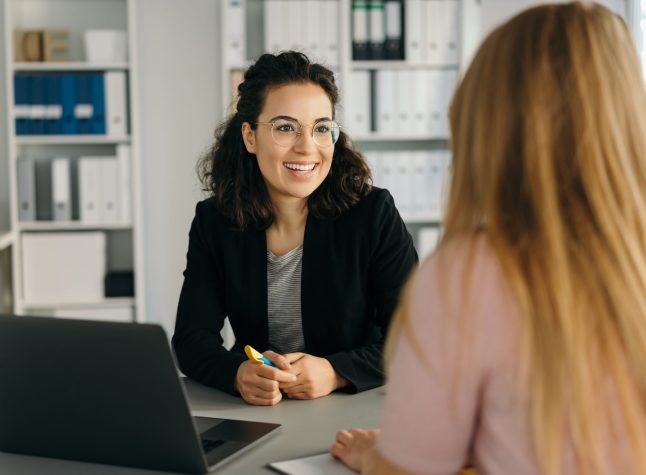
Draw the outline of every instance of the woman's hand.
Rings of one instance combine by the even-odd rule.
[[[240,393],[246,402],[253,405],[275,405],[283,398],[279,388],[279,384],[285,384],[294,383],[297,379],[295,375],[287,372],[291,366],[288,360],[284,357],[272,351],[267,351],[262,354],[278,367],[275,368],[265,364],[260,364],[250,361],[245,361],[239,366],[237,371],[234,385],[236,390]]]
[[[295,382],[281,383],[280,388],[289,398],[296,399],[312,399],[324,396],[329,394],[336,389],[348,385],[347,381],[338,374],[327,359],[317,357],[304,353],[289,353],[284,356],[291,366],[287,371],[296,376]]]
[[[360,472],[366,468],[376,445],[379,433],[379,429],[367,430],[353,428],[353,429],[339,431],[336,436],[336,440],[330,449],[330,453],[336,458],[340,460],[347,466],[356,472]]]

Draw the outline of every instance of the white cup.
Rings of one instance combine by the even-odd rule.
[[[121,30],[105,30],[88,30],[84,32],[84,43],[86,60],[91,63],[102,62],[127,62],[127,36],[125,31]]]

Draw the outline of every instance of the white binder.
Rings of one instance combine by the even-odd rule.
[[[412,71],[414,84],[412,94],[414,98],[412,115],[413,124],[411,132],[416,136],[429,137],[431,133],[431,111],[432,107],[431,100],[431,88],[434,87],[431,81],[431,71],[425,70],[417,70]]]
[[[430,190],[431,184],[429,180],[430,157],[428,151],[419,150],[410,152],[412,173],[411,171],[411,186],[413,193],[412,208],[416,216],[425,217],[429,215],[431,196]]]
[[[101,195],[101,188],[102,182],[101,175],[101,157],[80,157],[78,164],[79,198],[79,213],[81,222],[91,224],[97,224],[102,222]]]
[[[100,162],[101,190],[100,211],[101,217],[103,222],[112,224],[120,222],[120,206],[118,188],[118,178],[119,174],[117,158],[113,157],[105,157]]]
[[[127,135],[128,131],[127,102],[127,96],[126,71],[108,71],[104,73],[105,95],[105,107],[106,135],[112,137],[123,137]]]
[[[227,55],[227,63],[232,67],[243,67],[245,64],[246,49],[245,32],[245,20],[246,0],[225,0],[229,3],[225,10],[227,17],[224,23],[226,30],[226,46],[225,50]]]
[[[52,213],[54,221],[71,221],[72,217],[71,187],[70,160],[68,157],[57,157],[52,159]]]
[[[362,135],[366,135],[370,133],[371,120],[370,111],[370,71],[351,71],[348,82],[347,93],[345,100],[346,105],[345,120],[342,126],[354,137]]]
[[[436,65],[441,65],[442,56],[440,52],[440,47],[441,37],[445,34],[441,33],[445,26],[442,23],[442,0],[423,0],[423,10],[422,14],[423,22],[426,26],[423,33],[424,39],[424,45],[422,49],[422,60],[425,64]]]
[[[287,6],[285,0],[266,0],[263,2],[264,10],[264,49],[268,52],[275,53],[287,49],[287,30],[284,26],[284,20],[286,13]]]
[[[427,226],[420,229],[418,233],[418,247],[417,245],[419,259],[421,261],[430,256],[436,248],[440,238],[440,228],[436,226]]]
[[[300,0],[302,1],[289,1],[286,11],[286,16],[283,17],[282,27],[287,32],[288,40],[287,49],[298,51],[304,51],[307,44],[305,27],[305,19],[307,12],[307,2]]]
[[[404,70],[396,71],[397,81],[397,97],[396,101],[398,113],[397,120],[397,127],[399,135],[411,136],[415,134],[417,126],[415,122],[415,105],[419,98],[415,96],[415,76],[418,71]]]
[[[441,4],[441,30],[440,28],[441,35],[439,38],[439,62],[444,65],[458,66],[459,62],[459,32],[460,34],[459,19],[460,6],[458,0],[443,0],[439,3]]]
[[[36,221],[36,203],[35,172],[35,166],[34,159],[30,157],[20,157],[17,162],[17,166],[18,184],[17,188],[18,194],[18,217],[19,221]]]
[[[423,32],[425,28],[430,28],[430,25],[426,25],[426,18],[424,14],[423,5],[427,0],[406,0],[405,5],[405,58],[408,63],[413,64],[421,64],[423,61],[422,51],[425,46]]]
[[[386,135],[397,135],[399,131],[397,116],[397,106],[396,101],[398,88],[396,71],[392,70],[379,70],[375,72],[376,78],[376,85],[375,104],[377,132]]]
[[[131,160],[131,149],[129,145],[121,144],[116,147],[117,156],[116,157],[118,164],[118,185],[119,189],[120,219],[123,224],[132,224],[132,193],[131,170],[132,163]]]
[[[336,0],[333,1],[323,0],[323,12],[321,24],[326,26],[320,30],[323,37],[321,44],[325,45],[325,60],[326,64],[332,67],[336,67],[340,64],[339,53],[339,25],[340,21],[339,16],[339,2]]]

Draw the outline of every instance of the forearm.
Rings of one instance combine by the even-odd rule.
[[[340,381],[344,383],[343,387],[350,389],[354,392],[361,392],[384,384],[383,354],[383,342],[355,348],[349,351],[339,352],[326,356],[326,358],[330,363],[339,377]]]

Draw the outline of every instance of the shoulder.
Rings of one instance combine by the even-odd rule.
[[[486,233],[481,231],[472,235],[460,237],[441,245],[437,252],[424,261],[415,275],[410,291],[410,318],[415,326],[440,325],[446,330],[461,328],[465,322],[481,336],[488,335],[498,341],[503,333],[507,335],[507,330],[518,321],[517,305],[497,255]]]
[[[216,203],[215,199],[211,197],[203,200],[197,203],[195,209],[195,215],[194,222],[205,228],[216,228],[224,230],[231,227],[226,218],[220,211]]]
[[[359,200],[356,204],[351,207],[347,216],[350,219],[357,219],[363,217],[370,219],[382,217],[398,215],[393,198],[388,190],[372,186],[369,192]]]

